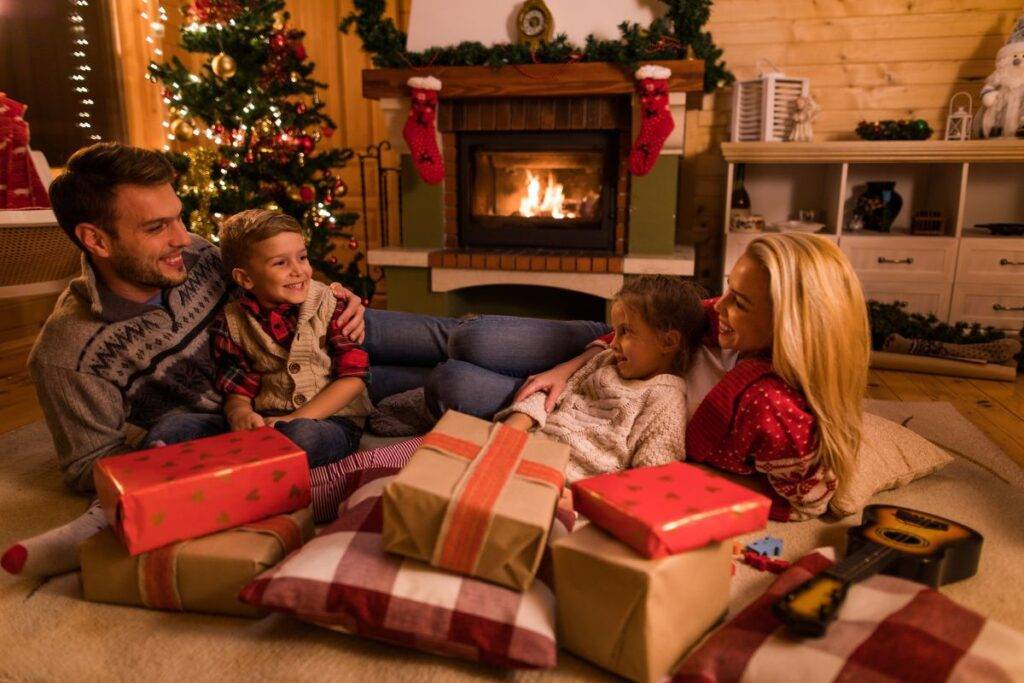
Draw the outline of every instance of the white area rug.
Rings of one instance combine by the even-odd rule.
[[[224,617],[166,613],[136,608],[88,603],[82,600],[78,574],[69,574],[40,585],[0,574],[0,680],[96,680],[209,681],[262,680],[457,681],[487,678],[498,680],[592,680],[606,677],[597,669],[563,652],[557,669],[539,672],[507,672],[419,653],[339,634],[277,615],[257,621]],[[952,598],[1024,631],[1024,600],[1017,587],[1024,547],[1024,473],[949,404],[868,401],[869,410],[906,424],[909,428],[963,455],[944,470],[901,490],[882,494],[875,499],[932,511],[973,526],[986,536],[978,576],[943,589]],[[0,547],[69,520],[86,508],[87,500],[67,494],[61,486],[50,439],[42,422],[0,437]],[[857,522],[854,518],[787,524],[771,523],[768,532],[785,540],[784,556],[792,559],[820,545],[845,545],[845,529]],[[733,582],[733,610],[743,607],[770,583],[772,576],[741,566]]]

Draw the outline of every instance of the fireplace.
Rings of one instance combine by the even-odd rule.
[[[460,242],[463,247],[528,247],[614,251],[616,202],[615,190],[619,172],[618,133],[605,131],[497,131],[459,134],[458,139],[458,183]]]

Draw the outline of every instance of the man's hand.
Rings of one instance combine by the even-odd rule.
[[[232,431],[241,431],[259,428],[266,425],[264,418],[250,409],[239,409],[227,415],[227,419]]]
[[[330,288],[339,303],[344,302],[345,307],[338,320],[342,327],[342,332],[353,342],[360,345],[364,342],[365,334],[364,307],[359,297],[347,290],[338,283],[331,283]]]

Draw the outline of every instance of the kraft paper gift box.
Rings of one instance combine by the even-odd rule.
[[[564,481],[564,470],[569,458],[569,447],[546,438],[448,410],[405,467],[383,491],[383,547],[387,551],[422,560],[434,566],[520,590],[528,588],[538,569]]]
[[[310,480],[306,453],[276,429],[265,427],[254,430],[237,432],[96,460],[93,479],[108,522],[133,556],[172,543],[310,506]]]
[[[658,559],[644,558],[594,525],[589,524],[552,544],[557,614],[557,638],[561,647],[599,666],[631,680],[645,683],[658,681],[670,672],[676,663],[725,613],[728,605],[731,573],[731,542],[719,542],[695,550]]]
[[[575,510],[644,556],[650,558],[665,557],[766,527],[770,504],[768,498],[705,469],[681,462],[674,462],[667,465],[641,468],[597,476],[578,481],[572,487]]]
[[[85,541],[80,548],[83,591],[86,600],[162,609],[253,617],[263,616],[265,611],[239,601],[237,597],[240,591],[259,574],[280,562],[288,553],[304,544],[314,533],[311,509],[306,508],[287,515],[280,515],[232,529],[181,542],[138,555],[131,556],[110,529],[105,529]]]

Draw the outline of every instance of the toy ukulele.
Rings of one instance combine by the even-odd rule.
[[[804,636],[821,637],[839,609],[850,585],[879,572],[895,575],[935,587],[973,576],[977,570],[983,538],[979,533],[958,523],[927,513],[891,505],[870,505],[865,508],[861,525],[848,529],[848,555],[842,561],[783,596],[773,607],[774,614],[795,633]]]

